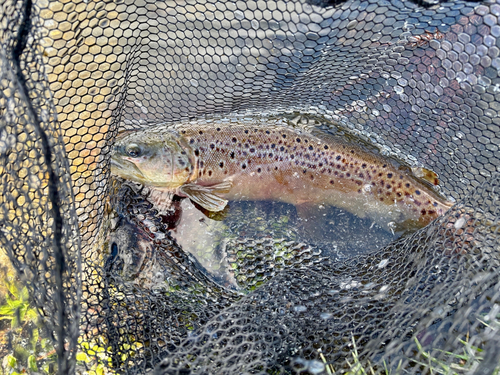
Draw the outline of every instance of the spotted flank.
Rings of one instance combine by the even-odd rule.
[[[144,184],[163,192],[189,198],[209,211],[222,211],[229,200],[270,200],[286,202],[297,206],[328,205],[340,207],[361,217],[369,217],[387,228],[398,227],[403,228],[422,227],[448,210],[451,205],[414,175],[434,184],[438,183],[437,177],[433,172],[423,169],[411,171],[398,168],[389,160],[353,144],[327,136],[308,134],[287,126],[238,123],[229,125],[189,124],[172,127],[161,125],[144,130],[125,134],[116,140],[111,165],[112,173]]]

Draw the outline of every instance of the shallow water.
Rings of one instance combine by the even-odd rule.
[[[377,250],[399,237],[400,233],[391,233],[384,230],[370,219],[359,218],[339,208],[319,206],[311,208],[304,212],[301,208],[297,209],[293,205],[277,202],[260,202],[235,201],[230,203],[223,219],[210,219],[187,199],[181,202],[182,213],[178,226],[170,231],[171,235],[182,248],[194,256],[212,277],[238,288],[238,284],[234,279],[240,265],[234,258],[235,253],[240,253],[248,241],[300,244],[316,249],[318,259],[323,256],[338,260],[344,259]],[[268,257],[274,257],[279,248],[270,248],[265,251]]]

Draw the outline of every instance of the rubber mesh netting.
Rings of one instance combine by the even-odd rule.
[[[106,350],[106,372],[167,374],[326,373],[353,371],[352,363],[379,371],[433,373],[447,365],[456,371],[490,375],[500,361],[499,199],[500,89],[500,4],[465,2],[349,1],[340,3],[284,1],[147,1],[141,0],[3,1],[0,7],[0,155],[1,165],[0,242],[28,288],[57,349],[59,373],[84,372],[75,355],[82,342],[99,342]],[[268,113],[305,114],[322,119],[370,142],[414,166],[424,166],[440,174],[442,193],[458,202],[442,219],[377,251],[341,260],[330,258],[301,238],[258,237],[248,214],[248,234],[227,244],[228,258],[239,276],[239,292],[226,288],[202,271],[197,259],[178,246],[141,187],[109,176],[109,148],[118,131],[212,116],[259,115]],[[459,356],[481,348],[479,362]]]

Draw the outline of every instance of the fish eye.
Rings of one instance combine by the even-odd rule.
[[[131,144],[126,147],[125,151],[128,156],[131,157],[135,158],[140,156],[142,152],[141,148],[137,145],[135,144]]]

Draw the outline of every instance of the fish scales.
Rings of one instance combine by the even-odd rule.
[[[386,227],[395,224],[401,227],[422,227],[448,210],[451,205],[409,173],[398,169],[386,159],[356,145],[336,140],[331,137],[313,135],[285,126],[262,126],[246,124],[211,125],[207,124],[185,124],[174,127],[162,126],[127,134],[118,138],[113,157],[115,164],[127,162],[134,163],[134,167],[155,169],[156,173],[151,173],[152,178],[135,178],[144,184],[192,198],[201,189],[213,189],[208,195],[208,199],[216,197],[225,200],[275,200],[293,204],[297,206],[318,205],[331,205],[342,208],[360,217],[369,217]],[[160,161],[140,162],[126,155],[126,146],[132,144],[142,150],[158,147],[158,143],[176,137],[180,153],[184,152],[184,159],[175,161],[170,147],[170,166]],[[161,183],[154,176],[165,175],[178,176],[182,168],[185,177],[174,183]],[[120,174],[115,166],[115,173]]]

